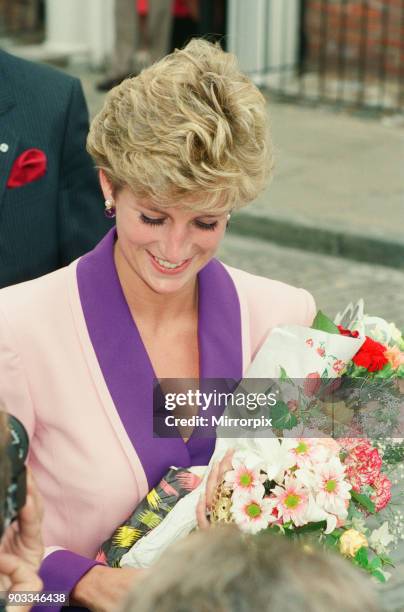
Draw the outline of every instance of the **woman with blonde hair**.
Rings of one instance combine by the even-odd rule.
[[[234,56],[203,40],[193,40],[185,49],[177,51],[111,91],[101,112],[93,119],[87,146],[99,169],[107,215],[116,216],[116,226],[95,249],[67,267],[31,282],[0,291],[0,395],[24,424],[30,436],[30,462],[45,503],[44,537],[47,548],[41,571],[46,590],[70,592],[71,603],[97,610],[111,609],[127,591],[139,571],[131,568],[110,568],[93,562],[99,546],[162,478],[170,466],[207,465],[216,440],[199,436],[197,430],[178,438],[153,438],[153,379],[158,378],[240,378],[273,326],[287,324],[310,325],[315,311],[313,299],[306,291],[225,266],[214,257],[232,212],[254,200],[265,185],[272,169],[272,151],[268,135],[266,100],[248,78],[240,72]],[[214,469],[222,473],[226,463]]]

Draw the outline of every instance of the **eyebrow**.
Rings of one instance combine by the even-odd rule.
[[[158,213],[163,215],[167,215],[167,211],[166,213],[164,210],[154,207],[146,207],[144,206],[142,207],[151,212],[153,212]],[[214,219],[218,217],[219,217],[219,215],[205,214],[202,213],[197,215],[205,218],[210,218]]]

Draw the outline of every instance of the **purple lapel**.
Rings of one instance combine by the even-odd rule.
[[[150,488],[156,485],[172,465],[184,467],[207,464],[213,452],[215,441],[192,436],[186,445],[181,438],[154,438],[152,406],[154,371],[123,294],[113,258],[113,250],[116,234],[113,228],[93,251],[82,257],[77,266],[77,279],[80,298],[90,338],[106,383],[121,420],[144,468]],[[240,308],[238,297],[233,281],[223,265],[218,260],[211,260],[198,275],[199,287],[199,320],[198,331],[201,378],[242,378],[242,346]]]

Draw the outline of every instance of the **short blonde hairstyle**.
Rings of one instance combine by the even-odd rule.
[[[183,50],[177,50],[143,71],[137,77],[127,79],[109,92],[103,108],[92,122],[88,139],[87,147],[98,168],[104,171],[115,191],[127,185],[137,197],[151,200],[162,208],[180,204],[195,211],[219,213],[243,206],[255,199],[265,186],[272,169],[272,150],[270,142],[266,100],[249,78],[240,72],[235,56],[222,50],[218,44],[213,44],[201,39],[193,39]]]

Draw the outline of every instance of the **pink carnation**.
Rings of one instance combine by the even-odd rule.
[[[319,372],[312,372],[314,373],[309,373],[304,382],[304,392],[307,397],[311,397],[317,393],[321,386],[321,378]]]
[[[387,506],[391,499],[391,482],[385,474],[381,473],[374,481],[372,486],[375,488],[375,494],[371,495],[371,499],[375,504],[376,508],[376,512],[378,512]]]
[[[341,447],[345,452],[349,452],[355,447],[359,444],[365,443],[370,445],[370,444],[366,438],[363,438],[354,437],[350,438],[341,438],[338,440],[339,444]]]
[[[380,471],[382,466],[382,461],[377,449],[372,446],[367,440],[359,440],[357,444],[350,449],[344,463],[347,469],[346,472],[348,479],[351,483],[354,490],[360,492],[363,485],[372,485],[380,475]]]

